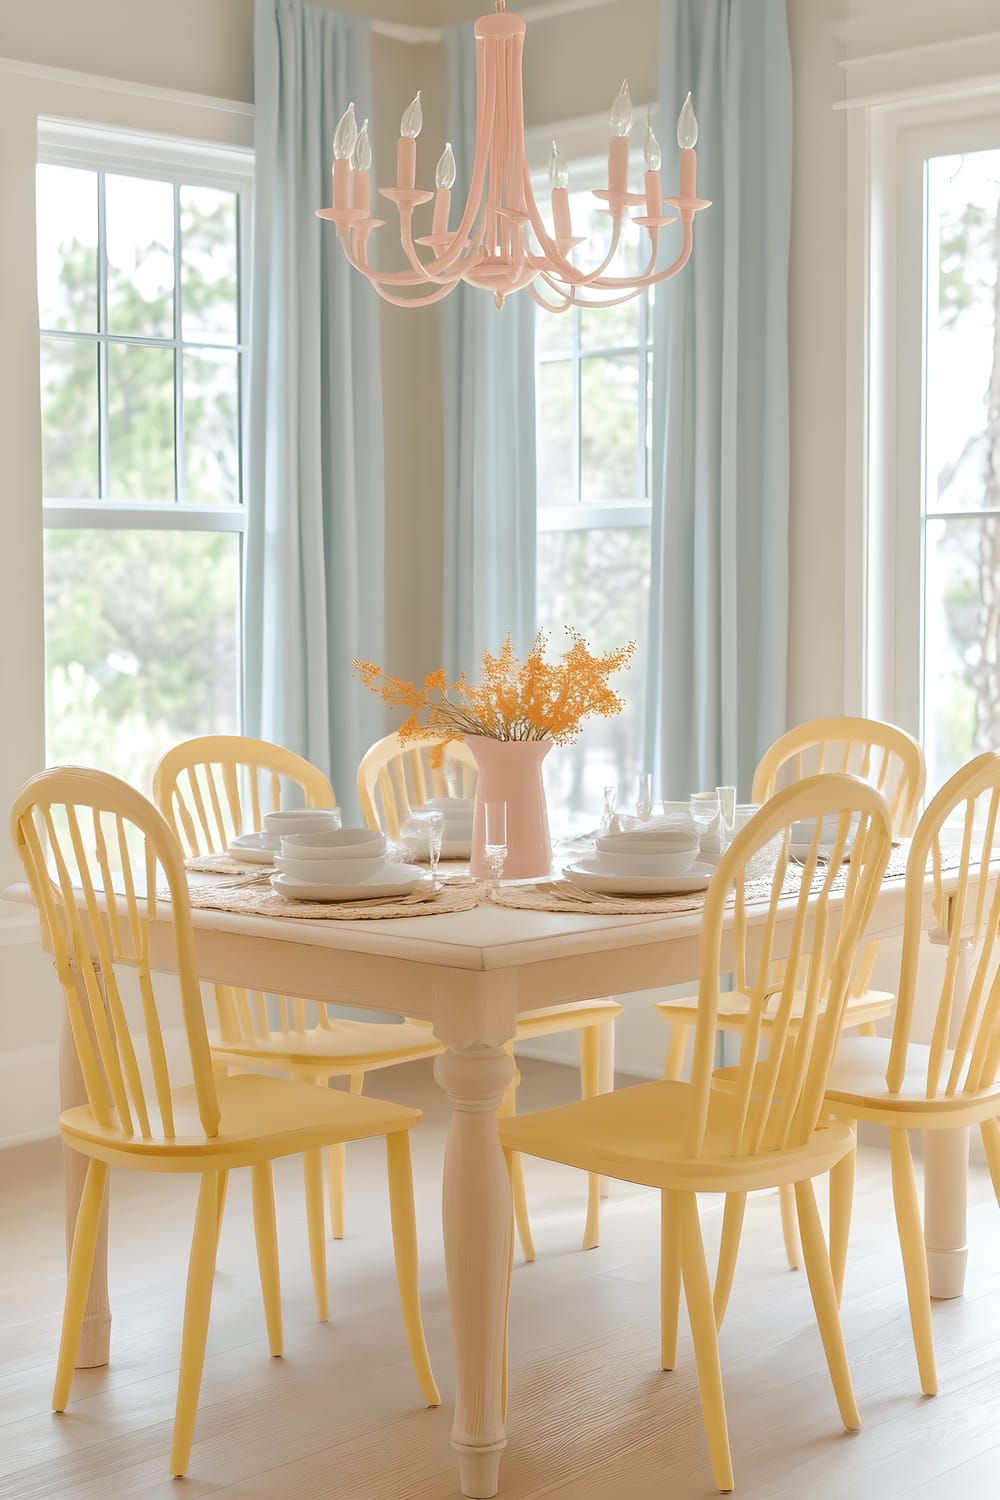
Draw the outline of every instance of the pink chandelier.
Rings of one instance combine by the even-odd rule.
[[[628,183],[632,103],[626,79],[612,105],[607,187],[594,191],[612,220],[610,245],[601,263],[587,271],[568,258],[582,240],[572,234],[567,167],[554,142],[549,164],[553,234],[546,226],[533,193],[524,140],[522,57],[526,27],[523,18],[506,13],[506,0],[495,0],[496,11],[476,22],[477,113],[475,146],[468,197],[456,228],[448,228],[457,165],[449,143],[437,163],[435,194],[416,188],[416,139],[423,124],[419,93],[403,114],[398,145],[396,185],[379,191],[398,210],[401,245],[410,270],[381,273],[369,264],[369,236],[385,222],[372,216],[370,180],[372,153],[366,120],[359,131],[352,102],[340,119],[333,140],[332,207],[316,210],[319,217],[334,222],[345,257],[389,303],[419,307],[442,299],[462,281],[493,293],[499,308],[508,294],[527,287],[538,304],[550,311],[561,312],[573,306],[614,306],[679,273],[692,253],[694,215],[710,203],[696,195],[697,123],[689,94],[679,115],[680,185],[677,197],[662,197],[660,148],[649,125],[646,142],[644,193],[629,192]],[[649,260],[640,276],[609,275],[629,208],[639,206],[644,212],[632,221],[648,231]],[[680,218],[684,238],[678,256],[665,269],[657,270],[660,231]],[[414,239],[413,210],[434,199],[431,235]],[[421,259],[416,246],[426,247],[427,259]]]

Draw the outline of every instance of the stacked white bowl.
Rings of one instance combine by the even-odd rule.
[[[602,836],[596,840],[594,864],[596,870],[606,875],[628,877],[672,877],[686,875],[695,863],[699,850],[698,836],[692,829],[661,825]]]
[[[280,894],[293,899],[343,901],[371,896],[387,896],[407,893],[422,877],[424,872],[414,866],[388,862],[386,840],[382,833],[360,828],[323,828],[280,835],[280,852],[274,858],[275,873],[270,883]]]

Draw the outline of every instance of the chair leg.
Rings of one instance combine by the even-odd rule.
[[[715,1318],[695,1193],[672,1192],[666,1195],[670,1200],[667,1217],[676,1214],[680,1218],[682,1275],[694,1347],[701,1400],[713,1474],[718,1490],[729,1493],[734,1485]]]
[[[856,1148],[852,1148],[830,1171],[829,1184],[830,1261],[838,1307],[841,1305],[852,1214],[856,1163]]]
[[[314,1293],[319,1321],[326,1322],[329,1316],[329,1298],[326,1265],[322,1182],[322,1150],[318,1148],[303,1153],[309,1251]]]
[[[254,1228],[260,1280],[263,1298],[269,1350],[272,1357],[280,1357],[283,1351],[282,1316],[280,1294],[280,1280],[272,1170],[271,1163],[269,1161],[252,1165],[252,1196]]]
[[[219,1236],[221,1239],[221,1230],[227,1194],[229,1175],[229,1170],[218,1172],[217,1210]]]
[[[798,1214],[805,1268],[816,1317],[843,1425],[848,1430],[858,1430],[861,1424],[849,1368],[830,1263],[811,1180],[807,1179],[794,1184],[795,1201]]]
[[[671,1370],[675,1367],[681,1282],[681,1222],[676,1208],[666,1192],[660,1191],[661,1257],[660,1292],[661,1316],[661,1369]]]
[[[536,1255],[527,1203],[522,1161],[519,1153],[511,1152],[509,1159],[509,1167],[515,1224],[525,1261],[534,1262]],[[520,1075],[516,1070],[514,1076],[505,1093],[498,1114],[498,1118],[510,1118],[516,1113],[516,1093]],[[507,1044],[505,1049],[513,1059],[513,1044]]]
[[[981,1121],[981,1132],[985,1152],[995,1196],[1000,1206],[1000,1121],[995,1118]]]
[[[431,1367],[424,1334],[419,1300],[417,1246],[409,1132],[402,1130],[389,1133],[386,1138],[389,1197],[395,1262],[404,1326],[411,1359],[420,1387],[428,1406],[440,1405],[440,1396]]]
[[[928,1395],[936,1395],[938,1388],[933,1338],[928,1272],[917,1187],[906,1129],[890,1128],[892,1190],[905,1277],[910,1317],[922,1390]]]
[[[346,1160],[346,1146],[341,1142],[328,1148],[328,1182],[330,1206],[331,1235],[334,1240],[344,1239]],[[356,1095],[362,1093],[365,1075],[363,1071],[349,1073],[349,1092]],[[327,1086],[327,1080],[322,1080],[323,1086]]]
[[[190,1254],[182,1334],[179,1375],[170,1463],[171,1473],[178,1477],[185,1475],[188,1465],[203,1368],[212,1292],[212,1285],[219,1232],[219,1185],[217,1171],[207,1171],[202,1177]]]
[[[582,1027],[579,1033],[580,1053],[581,1098],[585,1100],[598,1096],[600,1083],[600,1032],[597,1026]],[[582,1249],[587,1250],[598,1247],[600,1234],[600,1176],[595,1173],[587,1173],[588,1202]]]
[[[76,1219],[68,1268],[64,1309],[52,1404],[53,1411],[62,1412],[68,1403],[79,1346],[107,1181],[108,1165],[92,1157],[88,1164]]]
[[[721,1329],[732,1287],[746,1206],[746,1193],[731,1192],[726,1194],[713,1301],[716,1328]]]
[[[789,1268],[793,1270],[801,1268],[803,1261],[803,1254],[799,1234],[799,1228],[796,1211],[795,1191],[792,1185],[786,1184],[779,1187],[779,1199],[784,1246]]]
[[[667,1081],[675,1081],[679,1080],[685,1058],[690,1025],[676,1021],[671,1021],[663,1074],[663,1079]]]

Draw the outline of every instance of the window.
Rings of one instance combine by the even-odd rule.
[[[928,757],[928,791],[935,791],[960,765],[984,749],[1000,746],[1000,278],[1000,117],[933,119],[899,132],[894,367],[897,399],[892,547],[893,649],[897,719],[918,735]]]
[[[241,276],[249,226],[250,167],[246,154],[43,123],[36,186],[45,549],[46,741],[48,762],[93,764],[147,788],[156,762],[167,746],[194,733],[236,732],[240,724],[240,635],[243,511],[244,290]]]
[[[626,701],[626,711],[613,718],[586,721],[578,755],[547,759],[547,793],[554,825],[579,831],[582,820],[595,824],[602,807],[602,787],[615,785],[621,807],[632,807],[637,773],[642,769],[641,720],[650,572],[651,352],[653,291],[616,307],[536,314],[537,492],[537,614],[539,627],[550,631],[552,651],[562,649],[564,625],[574,626],[600,651],[635,639],[638,648],[632,668],[617,686]],[[574,233],[587,236],[576,257],[581,266],[597,265],[610,248],[611,221],[587,190],[570,194]],[[609,273],[642,270],[648,250],[647,236],[630,224]],[[580,179],[599,183],[603,166],[595,163],[579,172]],[[543,204],[545,189],[540,182],[536,190]]]

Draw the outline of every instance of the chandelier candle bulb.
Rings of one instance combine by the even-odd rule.
[[[451,190],[456,179],[457,168],[451,143],[447,143],[437,163],[435,179],[437,189],[434,203],[432,233],[434,237],[443,239],[447,234],[451,200]]]
[[[342,211],[352,207],[353,192],[351,159],[357,143],[358,135],[355,114],[355,107],[352,101],[340,118],[333,137],[333,155],[332,207]]]
[[[370,179],[369,174],[372,163],[372,152],[368,129],[368,121],[366,118],[359,133],[352,157],[352,165],[354,177],[353,188],[353,206],[366,218],[370,217]]]
[[[679,114],[677,130],[677,138],[680,151],[680,200],[694,200],[697,196],[697,187],[696,183],[697,163],[695,148],[698,137],[698,127],[689,92]]]
[[[415,188],[416,166],[416,139],[422,127],[421,95],[419,91],[404,112],[401,121],[397,155],[397,189],[403,191],[411,191]]]

